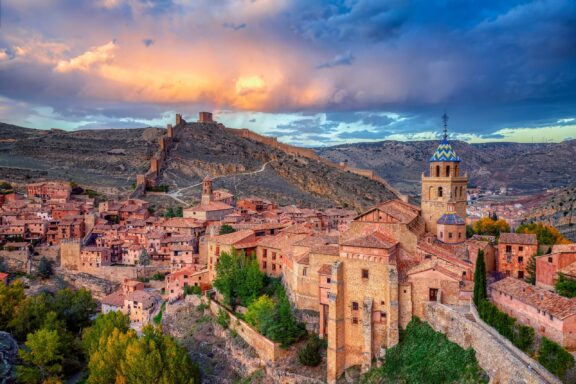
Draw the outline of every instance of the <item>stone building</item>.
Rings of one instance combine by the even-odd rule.
[[[563,273],[568,276],[572,277],[576,264],[576,244],[568,244],[564,245],[554,245],[550,254],[549,254],[536,258],[536,285],[544,288],[553,290],[556,280],[558,277],[558,273]]]
[[[498,245],[498,257],[497,268],[498,272],[505,274],[505,276],[523,279],[526,273],[526,267],[531,257],[536,255],[538,251],[537,235],[532,234],[501,233]]]

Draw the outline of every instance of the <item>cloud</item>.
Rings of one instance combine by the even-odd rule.
[[[155,41],[153,39],[149,38],[145,39],[141,42],[147,47],[149,47],[155,43]]]
[[[88,71],[100,64],[110,63],[114,59],[114,54],[117,49],[117,44],[114,40],[100,46],[94,47],[78,56],[68,60],[60,60],[54,69],[56,72],[65,73],[75,71]]]
[[[317,69],[330,68],[336,67],[339,66],[351,66],[355,58],[350,51],[342,55],[341,55],[336,55],[333,59],[327,62],[320,64],[316,66]]]
[[[243,29],[247,28],[247,24],[245,23],[236,24],[227,22],[223,24],[224,27],[236,31]]]

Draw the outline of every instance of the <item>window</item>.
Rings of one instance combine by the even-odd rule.
[[[385,305],[385,301],[381,300],[383,301],[380,301],[380,303],[381,305]],[[404,293],[405,293],[405,292],[404,291]]]
[[[442,197],[443,195],[443,189],[444,188],[440,187],[438,189],[438,197]]]
[[[441,230],[440,234],[440,238],[443,238],[443,233]]]
[[[432,257],[432,255],[428,254],[426,254],[424,258],[427,259],[431,259]]]
[[[262,268],[265,269],[267,268],[267,264],[265,260],[262,264]]]
[[[518,263],[523,263],[523,258],[524,257],[520,256],[518,258]]]
[[[440,166],[437,165],[436,168],[436,177],[440,177]]]
[[[524,277],[524,271],[518,271],[518,277],[519,279],[523,279]]]
[[[507,253],[511,253],[512,251],[512,246],[510,245],[506,245],[506,251]]]
[[[552,257],[548,257],[548,262],[551,263],[553,262],[553,258]]]
[[[276,252],[272,252],[272,260],[276,260]]]
[[[451,239],[452,239],[452,234],[450,231],[448,234],[448,238]]]
[[[359,309],[359,307],[358,302],[352,302],[352,310],[356,310],[355,311]]]
[[[368,279],[369,277],[369,271],[366,269],[362,269],[361,274],[362,278],[364,279]]]
[[[264,249],[263,252],[263,258],[266,258],[267,256],[267,249]]]
[[[331,283],[331,279],[329,276],[326,280],[326,281],[328,284]]]
[[[446,168],[446,176],[449,177],[450,177],[450,172],[451,170],[449,164]]]
[[[303,268],[302,273],[303,276],[307,276],[307,268]]]
[[[462,234],[460,231],[458,234],[458,238],[461,239],[462,235]]]
[[[357,317],[353,317],[352,320],[352,324],[358,324],[358,319]]]
[[[462,274],[462,276],[466,276],[466,271],[463,271]]]
[[[272,270],[275,271],[276,269],[276,264],[273,263],[272,266]]]
[[[523,250],[523,246],[519,246],[519,251],[522,252]]]

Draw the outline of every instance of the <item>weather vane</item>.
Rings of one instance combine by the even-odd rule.
[[[444,131],[443,129],[444,134],[443,136],[444,140],[447,140],[448,136],[448,130],[447,126],[448,120],[448,116],[446,112],[444,112],[443,117],[442,115],[444,126]]]

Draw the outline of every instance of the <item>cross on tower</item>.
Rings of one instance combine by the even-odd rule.
[[[443,117],[442,115],[444,126],[444,128],[443,133],[444,131],[443,139],[446,140],[447,140],[448,136],[448,127],[447,129],[448,116],[446,112],[444,112]]]

